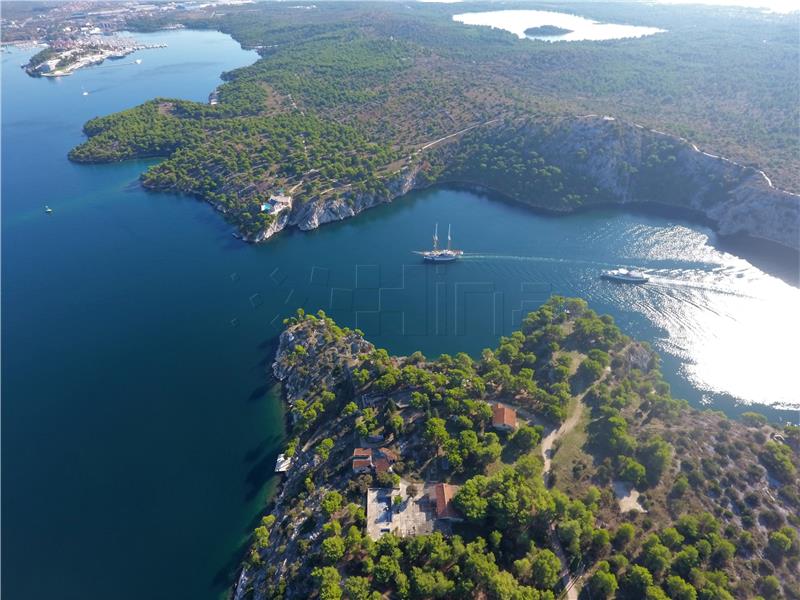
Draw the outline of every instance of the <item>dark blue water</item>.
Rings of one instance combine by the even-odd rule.
[[[270,474],[283,436],[281,407],[265,376],[282,319],[299,307],[324,310],[396,353],[478,352],[512,330],[524,314],[554,293],[585,296],[598,311],[611,313],[629,335],[649,340],[664,354],[664,370],[677,395],[735,412],[734,400],[796,407],[790,345],[800,332],[796,312],[800,291],[734,255],[720,250],[712,231],[677,219],[602,211],[554,219],[468,192],[440,189],[417,193],[349,220],[306,233],[288,231],[260,247],[241,244],[216,212],[193,199],[146,193],[136,184],[144,162],[82,167],[66,161],[66,152],[79,141],[85,119],[129,107],[157,95],[204,100],[222,71],[255,60],[225,35],[200,32],[171,32],[140,36],[169,43],[169,48],[138,53],[144,62],[89,69],[59,81],[33,80],[16,68],[31,52],[3,54],[2,95],[2,353],[3,594],[10,598],[216,598],[222,591],[269,490]],[[435,222],[453,224],[456,245],[468,252],[458,265],[423,266],[410,251],[428,247]],[[601,269],[621,265],[645,268],[653,282],[637,287],[614,285],[596,278]]]

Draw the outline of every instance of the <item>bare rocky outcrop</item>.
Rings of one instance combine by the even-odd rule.
[[[289,405],[317,390],[333,390],[340,386],[349,376],[350,369],[361,362],[360,356],[373,350],[374,346],[368,342],[357,332],[335,328],[326,320],[311,317],[301,321],[288,328],[281,334],[275,360],[272,366],[274,376],[281,382],[284,395]]]
[[[547,161],[567,171],[588,177],[610,201],[621,204],[651,202],[688,209],[702,215],[713,223],[718,232],[724,235],[743,234],[771,241],[791,248],[800,249],[800,196],[774,187],[763,172],[702,151],[693,144],[681,138],[609,117],[587,116],[566,119],[532,128],[528,134],[541,140],[540,151]]]
[[[265,241],[288,226],[295,226],[304,231],[316,229],[321,225],[350,218],[357,215],[363,211],[383,203],[388,203],[420,186],[419,176],[420,164],[414,164],[401,170],[385,180],[384,184],[389,191],[389,195],[370,193],[351,192],[338,195],[329,195],[315,198],[301,204],[296,204],[290,212],[283,214],[266,229],[258,233],[257,237],[247,241],[260,242]]]

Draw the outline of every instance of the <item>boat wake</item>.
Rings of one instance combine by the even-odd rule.
[[[464,253],[463,260],[498,260],[522,262],[554,263],[569,264],[582,264],[600,267],[609,267],[618,266],[615,264],[595,261],[576,259],[572,258],[568,259],[551,257],[533,256],[501,255],[495,254]]]

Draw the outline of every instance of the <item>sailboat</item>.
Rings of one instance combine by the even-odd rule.
[[[454,261],[464,254],[462,250],[451,249],[451,228],[448,224],[447,248],[442,249],[438,248],[438,222],[435,227],[433,238],[433,250],[416,252],[421,255],[425,261],[434,262],[450,262]]]

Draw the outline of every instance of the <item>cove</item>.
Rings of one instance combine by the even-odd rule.
[[[604,210],[554,218],[463,190],[436,188],[414,193],[351,219],[309,232],[287,231],[259,247],[243,244],[231,237],[232,229],[207,205],[190,198],[146,193],[137,182],[148,161],[80,167],[65,160],[86,119],[130,107],[158,95],[203,100],[219,81],[219,72],[256,60],[224,34],[181,30],[140,36],[168,43],[166,50],[142,52],[142,71],[126,66],[82,70],[60,81],[31,80],[17,67],[30,53],[17,51],[3,55],[2,273],[3,295],[2,464],[5,573],[2,590],[10,598],[218,598],[223,594],[271,488],[273,463],[284,439],[282,403],[266,377],[283,319],[300,307],[324,310],[345,325],[360,327],[371,340],[394,353],[481,353],[551,293],[584,296],[597,311],[611,313],[628,335],[651,341],[665,358],[663,368],[676,396],[731,412],[743,410],[737,401],[797,408],[788,363],[798,331],[797,290],[735,254],[720,250],[714,231],[679,218]],[[436,223],[453,225],[454,243],[467,253],[460,263],[439,267],[422,265],[411,251],[427,248]],[[613,286],[597,279],[599,269],[621,265],[645,268],[654,284],[638,287]],[[777,417],[790,413],[759,407]]]

